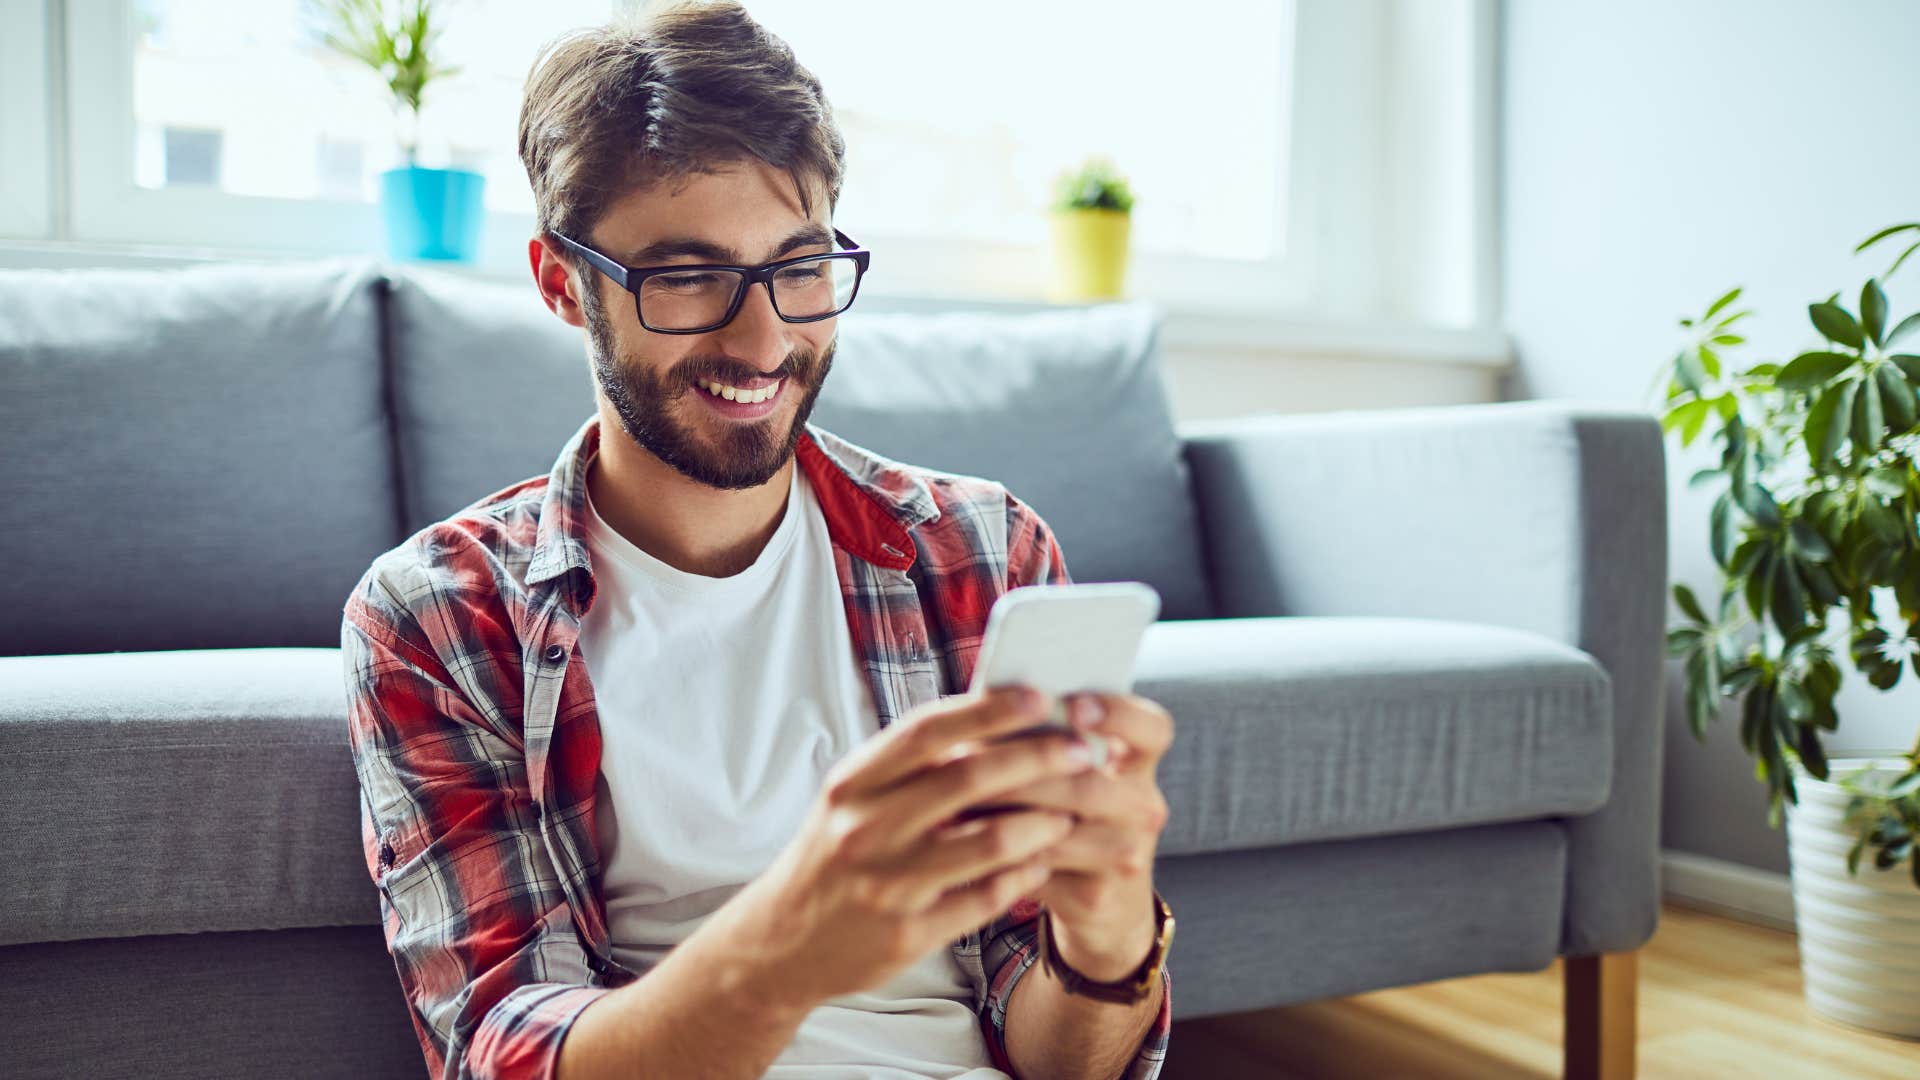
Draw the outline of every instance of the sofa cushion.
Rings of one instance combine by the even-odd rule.
[[[20,870],[0,876],[0,944],[117,936],[378,923],[379,905],[361,853],[357,784],[347,737],[344,680],[338,648],[268,648],[0,658],[0,817],[0,864]]]
[[[1163,855],[1228,850],[1587,813],[1607,802],[1611,781],[1611,683],[1604,669],[1582,651],[1528,632],[1452,621],[1361,617],[1263,617],[1156,624],[1148,630],[1137,664],[1134,691],[1165,706],[1174,718],[1176,736],[1157,773],[1171,811],[1158,848]]]
[[[0,271],[0,486],[6,493],[7,527],[0,531],[0,562],[15,568],[2,592],[8,616],[0,622],[0,655],[224,646],[337,645],[341,601],[371,559],[400,539],[389,432],[384,413],[378,315],[372,263],[330,260],[296,265],[227,265],[164,270]]]
[[[841,318],[834,367],[809,419],[822,428],[897,461],[997,480],[1036,509],[1055,531],[1076,581],[1143,580],[1160,590],[1163,619],[1199,618],[1211,613],[1185,459],[1174,431],[1157,357],[1157,311],[1147,304],[1112,304],[1031,314],[950,313],[915,315],[849,313]],[[484,283],[430,269],[393,269],[391,313],[408,532],[424,527],[499,489],[549,470],[558,451],[594,408],[594,387],[581,333],[546,310],[533,288]]]
[[[389,268],[389,315],[395,361],[394,401],[404,479],[405,529],[410,534],[512,484],[549,471],[563,446],[595,409],[594,385],[581,331],[562,322],[544,306],[531,280],[521,287],[485,282],[431,268]]]
[[[832,373],[812,416],[825,429],[896,460],[999,481],[1038,512],[1054,531],[1074,581],[1140,580],[1158,589],[1166,621],[1211,616],[1197,520],[1180,441],[1175,433],[1157,349],[1159,313],[1153,305],[1135,302],[1021,313],[846,314]]]
[[[360,850],[357,784],[346,739],[344,683],[337,649],[249,649],[0,658],[0,818],[15,824],[0,835],[0,864],[36,868],[0,883],[0,943],[377,922],[378,908]],[[1369,618],[1287,617],[1157,623],[1143,643],[1134,690],[1170,709],[1177,736],[1158,773],[1172,812],[1159,845],[1165,856],[1587,813],[1607,800],[1610,782],[1610,684],[1586,654],[1530,633],[1465,623]]]

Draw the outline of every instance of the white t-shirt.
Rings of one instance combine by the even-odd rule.
[[[878,729],[851,640],[824,515],[797,461],[783,518],[752,567],[722,579],[684,572],[652,556],[610,528],[588,502],[587,536],[597,591],[578,642],[593,685],[603,743],[595,816],[604,866],[602,889],[615,959],[642,975],[748,881],[765,870],[801,826],[831,765]],[[765,1076],[776,1079],[1009,1080],[992,1062],[972,1004],[972,988],[946,943],[881,987],[832,999],[812,1011]]]

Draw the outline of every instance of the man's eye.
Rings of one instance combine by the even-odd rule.
[[[712,274],[694,274],[658,275],[650,280],[664,287],[680,289],[702,287],[711,283],[715,280]]]

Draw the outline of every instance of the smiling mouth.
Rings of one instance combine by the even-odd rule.
[[[747,404],[760,402],[777,395],[785,379],[772,379],[763,377],[750,380],[744,385],[702,379],[695,384],[702,392],[724,400]]]

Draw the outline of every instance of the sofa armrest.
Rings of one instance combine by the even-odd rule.
[[[1622,408],[1549,401],[1212,420],[1181,424],[1218,612],[1225,617],[1276,615],[1382,615],[1457,619],[1519,628],[1571,644],[1596,657],[1612,679],[1615,712],[1613,781],[1608,803],[1593,814],[1568,819],[1568,891],[1562,953],[1572,955],[1628,950],[1646,941],[1657,924],[1664,598],[1667,573],[1666,484],[1662,435],[1652,415]]]

